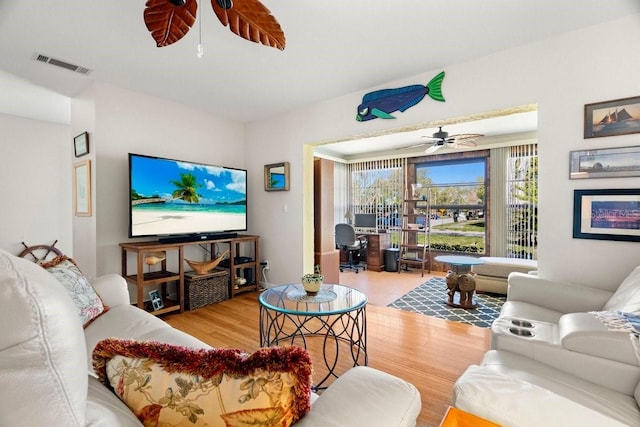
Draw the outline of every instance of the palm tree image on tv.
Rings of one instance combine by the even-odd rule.
[[[200,188],[204,185],[198,184],[194,175],[187,173],[183,173],[185,174],[180,174],[180,181],[174,180],[169,181],[177,187],[177,189],[173,191],[172,196],[175,199],[180,199],[186,202],[191,203],[198,203],[201,195],[197,193],[197,188]]]
[[[130,169],[130,212],[131,236],[142,236],[176,234],[192,234],[242,230],[247,230],[247,213],[246,170],[143,156],[132,155]]]

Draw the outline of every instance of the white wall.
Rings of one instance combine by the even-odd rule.
[[[95,121],[91,144],[95,157],[94,173],[96,201],[94,213],[95,225],[95,243],[89,238],[76,243],[75,252],[96,252],[96,275],[121,271],[120,243],[128,240],[128,152],[241,168],[245,168],[244,128],[240,123],[214,117],[209,114],[161,99],[103,84],[95,84],[82,97],[85,103],[83,110],[85,119],[90,121],[91,109],[94,109]],[[259,171],[250,171],[250,176],[263,173]]]
[[[22,241],[28,245],[51,244],[58,239],[57,247],[66,253],[72,254],[72,163],[71,158],[72,146],[68,125],[24,118],[0,113],[0,247],[16,255],[23,249]]]
[[[568,180],[569,150],[638,145],[638,135],[583,140],[583,105],[589,103],[640,95],[640,79],[636,76],[640,65],[640,57],[634,54],[640,45],[640,15],[630,17],[482,58],[468,63],[445,67],[446,75],[443,86],[446,103],[437,103],[427,99],[398,116],[397,120],[374,120],[362,123],[354,121],[355,110],[365,92],[376,89],[428,82],[440,69],[337,98],[280,116],[253,123],[247,127],[247,168],[257,170],[267,163],[291,161],[291,191],[277,194],[257,191],[251,201],[261,209],[252,213],[252,221],[262,238],[262,254],[271,260],[270,282],[281,283],[295,281],[312,267],[313,231],[308,218],[312,208],[309,160],[304,148],[306,144],[377,131],[534,103],[539,104],[538,135],[540,167],[539,196],[539,268],[542,276],[584,283],[607,288],[621,281],[640,261],[640,246],[636,243],[572,239],[572,210],[573,190],[584,188],[638,188],[637,179]],[[258,177],[254,174],[253,188],[258,186]]]
[[[572,239],[572,190],[584,188],[638,188],[637,179],[568,180],[568,151],[596,148],[638,145],[638,135],[583,140],[583,104],[640,95],[639,69],[640,19],[637,15],[483,58],[468,63],[448,66],[443,88],[447,103],[437,103],[427,99],[392,121],[375,120],[362,123],[354,121],[355,109],[363,94],[371,90],[429,81],[441,69],[427,70],[421,74],[360,91],[245,126],[163,100],[109,86],[96,85],[73,101],[73,125],[54,125],[38,120],[25,120],[12,115],[0,116],[1,147],[0,192],[2,199],[0,246],[16,253],[21,240],[38,242],[60,239],[62,249],[78,258],[87,254],[95,258],[95,270],[87,275],[120,271],[119,243],[127,239],[127,152],[134,152],[248,168],[249,174],[250,232],[261,235],[261,258],[273,261],[269,281],[279,283],[297,281],[302,273],[311,271],[313,260],[312,152],[306,144],[478,113],[537,102],[539,111],[540,186],[540,233],[539,262],[541,275],[604,287],[621,280],[640,260],[640,246],[636,243]],[[94,226],[74,219],[73,225],[94,236],[80,236],[71,247],[71,137],[84,130],[90,130],[94,177]],[[291,192],[265,192],[263,188],[263,165],[284,161],[291,162]],[[15,186],[28,186],[29,197],[15,197]]]

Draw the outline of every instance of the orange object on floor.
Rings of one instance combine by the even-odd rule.
[[[454,407],[449,407],[439,427],[500,427],[499,425],[469,413],[463,411]]]

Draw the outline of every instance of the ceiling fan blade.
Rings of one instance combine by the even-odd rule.
[[[143,14],[146,27],[150,32],[158,47],[163,47],[175,43],[185,36],[195,22],[196,17],[197,5],[196,0],[186,0],[183,5],[177,5],[165,0],[148,0]]]
[[[478,145],[474,142],[475,141],[470,139],[468,140],[455,141],[452,145],[453,147],[460,148],[476,147]]]
[[[458,147],[475,147],[476,145],[475,140],[484,136],[485,135],[479,134],[458,134],[453,136],[449,138],[452,139],[453,146]]]
[[[419,143],[408,146],[402,147],[395,148],[399,150],[400,150],[417,148],[422,146],[430,144],[429,142],[425,142],[423,143]]]
[[[228,26],[231,31],[244,39],[282,50],[284,50],[286,42],[284,33],[275,17],[271,13],[259,0],[245,0],[232,2],[230,8],[221,7],[218,0],[211,0],[212,7],[217,17],[224,26]]]
[[[437,144],[433,144],[433,145],[425,150],[425,154],[431,154],[437,151],[445,145]]]

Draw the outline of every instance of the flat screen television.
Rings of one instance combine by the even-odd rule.
[[[156,237],[161,241],[188,241],[235,236],[237,231],[247,231],[247,193],[246,188],[247,170],[193,162],[129,153],[129,237]]]

